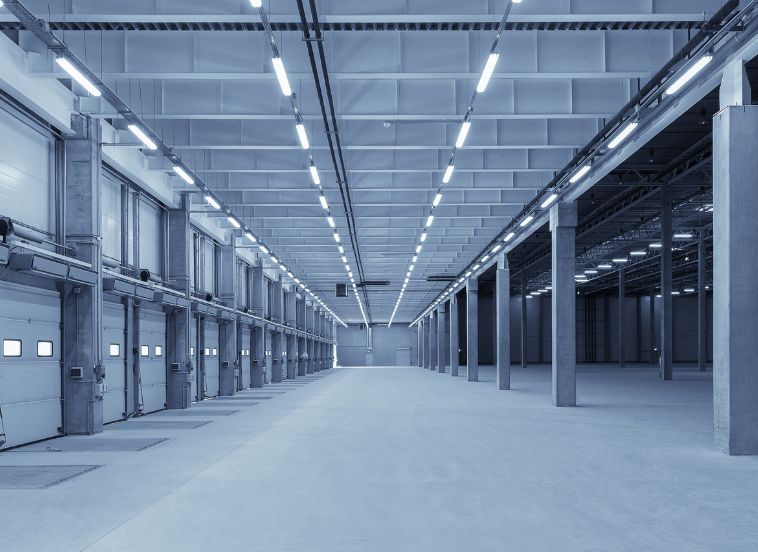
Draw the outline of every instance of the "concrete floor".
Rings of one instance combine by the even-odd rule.
[[[7,452],[0,455],[0,465],[100,464],[100,468],[53,487],[40,490],[0,490],[0,548],[5,551],[270,551],[436,551],[673,551],[758,551],[758,458],[729,458],[712,448],[710,380],[693,371],[677,371],[678,381],[663,383],[649,367],[610,368],[580,367],[578,390],[579,408],[557,409],[550,406],[548,367],[513,368],[513,392],[495,392],[492,383],[474,383],[414,367],[335,369],[322,378],[246,407],[229,406],[236,414],[207,417],[212,423],[190,430],[147,429],[107,432],[89,439],[167,437],[171,440],[138,452]],[[145,419],[196,420],[167,412]],[[482,367],[482,377],[492,379],[492,368]],[[267,395],[261,390],[243,395]]]

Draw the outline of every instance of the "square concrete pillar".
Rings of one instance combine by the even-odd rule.
[[[438,364],[438,349],[437,326],[435,314],[433,310],[429,315],[428,319],[430,331],[430,336],[429,340],[430,346],[430,369],[434,371],[437,370]]]
[[[424,368],[429,369],[431,365],[430,342],[430,325],[428,319],[424,318],[422,322],[424,334]]]
[[[618,296],[618,302],[619,306],[618,313],[618,326],[619,330],[618,351],[619,368],[623,368],[625,365],[626,353],[626,334],[625,323],[626,319],[625,314],[626,297],[625,278],[625,271],[623,265],[619,271]]]
[[[511,361],[510,356],[511,352],[510,347],[510,273],[506,255],[502,253],[498,258],[496,277],[495,299],[496,305],[496,383],[498,390],[510,390],[510,367]]]
[[[672,209],[671,190],[665,186],[662,190],[661,221],[661,295],[660,322],[660,371],[662,379],[669,381],[673,379],[673,302],[672,293],[673,289],[672,270]]]
[[[219,392],[220,396],[233,396],[236,390],[239,371],[237,348],[237,318],[232,319],[224,318],[219,321],[219,328],[220,346],[219,357],[220,363]],[[225,306],[236,310],[237,275],[236,254],[236,237],[234,233],[230,233],[225,244],[221,246],[220,257],[220,297]]]
[[[560,202],[550,209],[550,227],[552,239],[552,401],[554,406],[576,406],[576,290],[575,277],[576,263],[575,236],[577,220],[577,209],[575,203]]]
[[[755,238],[758,233],[758,186],[758,143],[754,137],[758,124],[758,106],[736,106],[725,108],[714,117],[714,211],[714,359],[713,392],[715,443],[720,450],[731,455],[758,455],[758,291],[754,282],[758,270],[758,249],[755,245]]]
[[[474,382],[478,381],[478,364],[479,360],[478,351],[478,280],[475,275],[467,280],[466,286],[467,310],[467,381]]]
[[[459,374],[459,327],[458,304],[455,291],[453,292],[449,301],[450,319],[449,347],[450,369],[451,375],[457,377]]]
[[[417,365],[422,368],[423,365],[423,332],[421,323],[416,323],[417,339]]]
[[[447,351],[448,343],[445,326],[446,318],[446,303],[442,302],[438,307],[437,312],[437,327],[438,373],[446,373],[447,357]]]

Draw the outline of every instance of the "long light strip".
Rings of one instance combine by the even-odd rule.
[[[631,134],[637,127],[639,123],[636,121],[632,121],[625,126],[611,141],[608,145],[608,149],[614,149],[627,139]]]
[[[194,185],[195,183],[194,179],[180,166],[177,165],[173,167],[174,172],[185,182],[190,185]]]
[[[667,88],[666,93],[668,95],[674,95],[707,66],[712,61],[713,56],[709,54],[702,57],[689,68],[683,75],[678,78]]]
[[[149,138],[145,132],[136,124],[129,124],[128,128],[132,133],[135,136],[144,144],[144,146],[150,150],[157,150],[157,146],[153,140]]]
[[[92,96],[99,97],[101,96],[101,90],[91,82],[71,63],[71,61],[64,57],[57,57],[55,60],[57,64],[67,72],[71,77],[88,91]],[[2,6],[1,1],[0,6]]]
[[[486,63],[476,89],[477,93],[483,93],[485,92],[493,73],[499,59],[499,53],[492,52],[489,56]]]
[[[272,57],[272,64],[283,95],[288,97],[292,95],[292,90],[281,57]]]

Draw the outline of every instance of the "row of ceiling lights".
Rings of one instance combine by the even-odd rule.
[[[293,281],[333,318],[343,325],[347,325],[315,293],[290,271],[286,265],[278,259],[270,249],[254,235],[249,227],[240,221],[216,194],[210,190],[184,162],[172,152],[166,155],[172,164],[173,170],[180,179],[190,186],[198,185],[204,193],[205,202],[214,209],[224,212],[230,225],[236,230],[240,230],[245,238],[253,244],[257,244],[261,252],[269,257],[273,264]],[[70,52],[56,56],[55,61],[68,75],[94,97],[102,97],[102,91],[94,82],[93,73],[75,56]],[[128,129],[148,150],[157,151],[159,146],[154,139],[150,137],[144,122],[128,124]],[[280,58],[275,56],[273,61],[275,70],[283,92],[287,97],[292,95]],[[328,220],[332,221],[324,196],[317,170],[310,155],[310,170],[313,181],[319,188],[323,205],[328,214]],[[304,149],[309,147],[302,119],[295,105],[298,136]],[[251,0],[252,5],[262,10],[261,1]],[[339,244],[339,236],[335,230],[334,237]],[[171,149],[166,147],[163,151]]]
[[[317,187],[319,194],[319,202],[324,212],[326,221],[330,228],[340,256],[354,292],[355,297],[365,324],[368,325],[368,321],[364,307],[359,295],[353,272],[348,260],[329,205],[327,201],[318,171],[311,150],[302,115],[289,82],[286,70],[268,21],[268,17],[262,5],[262,0],[250,0],[253,7],[258,9],[272,50],[272,64],[278,81],[283,94],[289,98],[295,115],[295,127],[302,149],[308,152],[309,169],[313,183]]]
[[[565,194],[569,185],[576,185],[585,179],[591,172],[594,158],[602,155],[602,148],[597,148],[585,159],[577,164],[572,171],[567,171],[567,176],[546,192],[537,208],[524,214],[510,225],[505,236],[501,239],[481,258],[476,261],[473,267],[467,270],[463,277],[454,282],[420,315],[410,324],[413,325],[433,311],[459,285],[463,283],[506,244],[514,239],[519,232],[530,234],[535,228],[529,228],[531,224],[540,213],[548,209]],[[713,60],[711,52],[698,57],[695,61],[688,64],[681,70],[671,76],[670,83],[665,88],[665,96],[672,97],[679,92]],[[639,118],[636,113],[622,122],[617,128],[606,140],[605,150],[614,150],[631,137],[639,125]]]
[[[435,211],[442,201],[443,195],[442,191],[443,185],[449,184],[455,169],[455,155],[457,150],[463,148],[471,128],[471,118],[477,96],[485,92],[499,60],[498,46],[500,38],[505,27],[512,4],[519,4],[523,0],[511,0],[507,3],[505,13],[500,23],[492,46],[474,93],[473,93],[468,105],[446,168],[442,178],[442,184],[437,188],[430,211],[408,267],[403,284],[389,321],[388,326],[392,325],[415,267],[419,255],[428,236],[428,232],[433,223]]]

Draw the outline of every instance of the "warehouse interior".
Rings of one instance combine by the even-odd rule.
[[[758,0],[214,0],[2,0],[0,15],[0,548],[14,551],[223,551],[755,550],[758,537],[758,313],[758,221]]]

